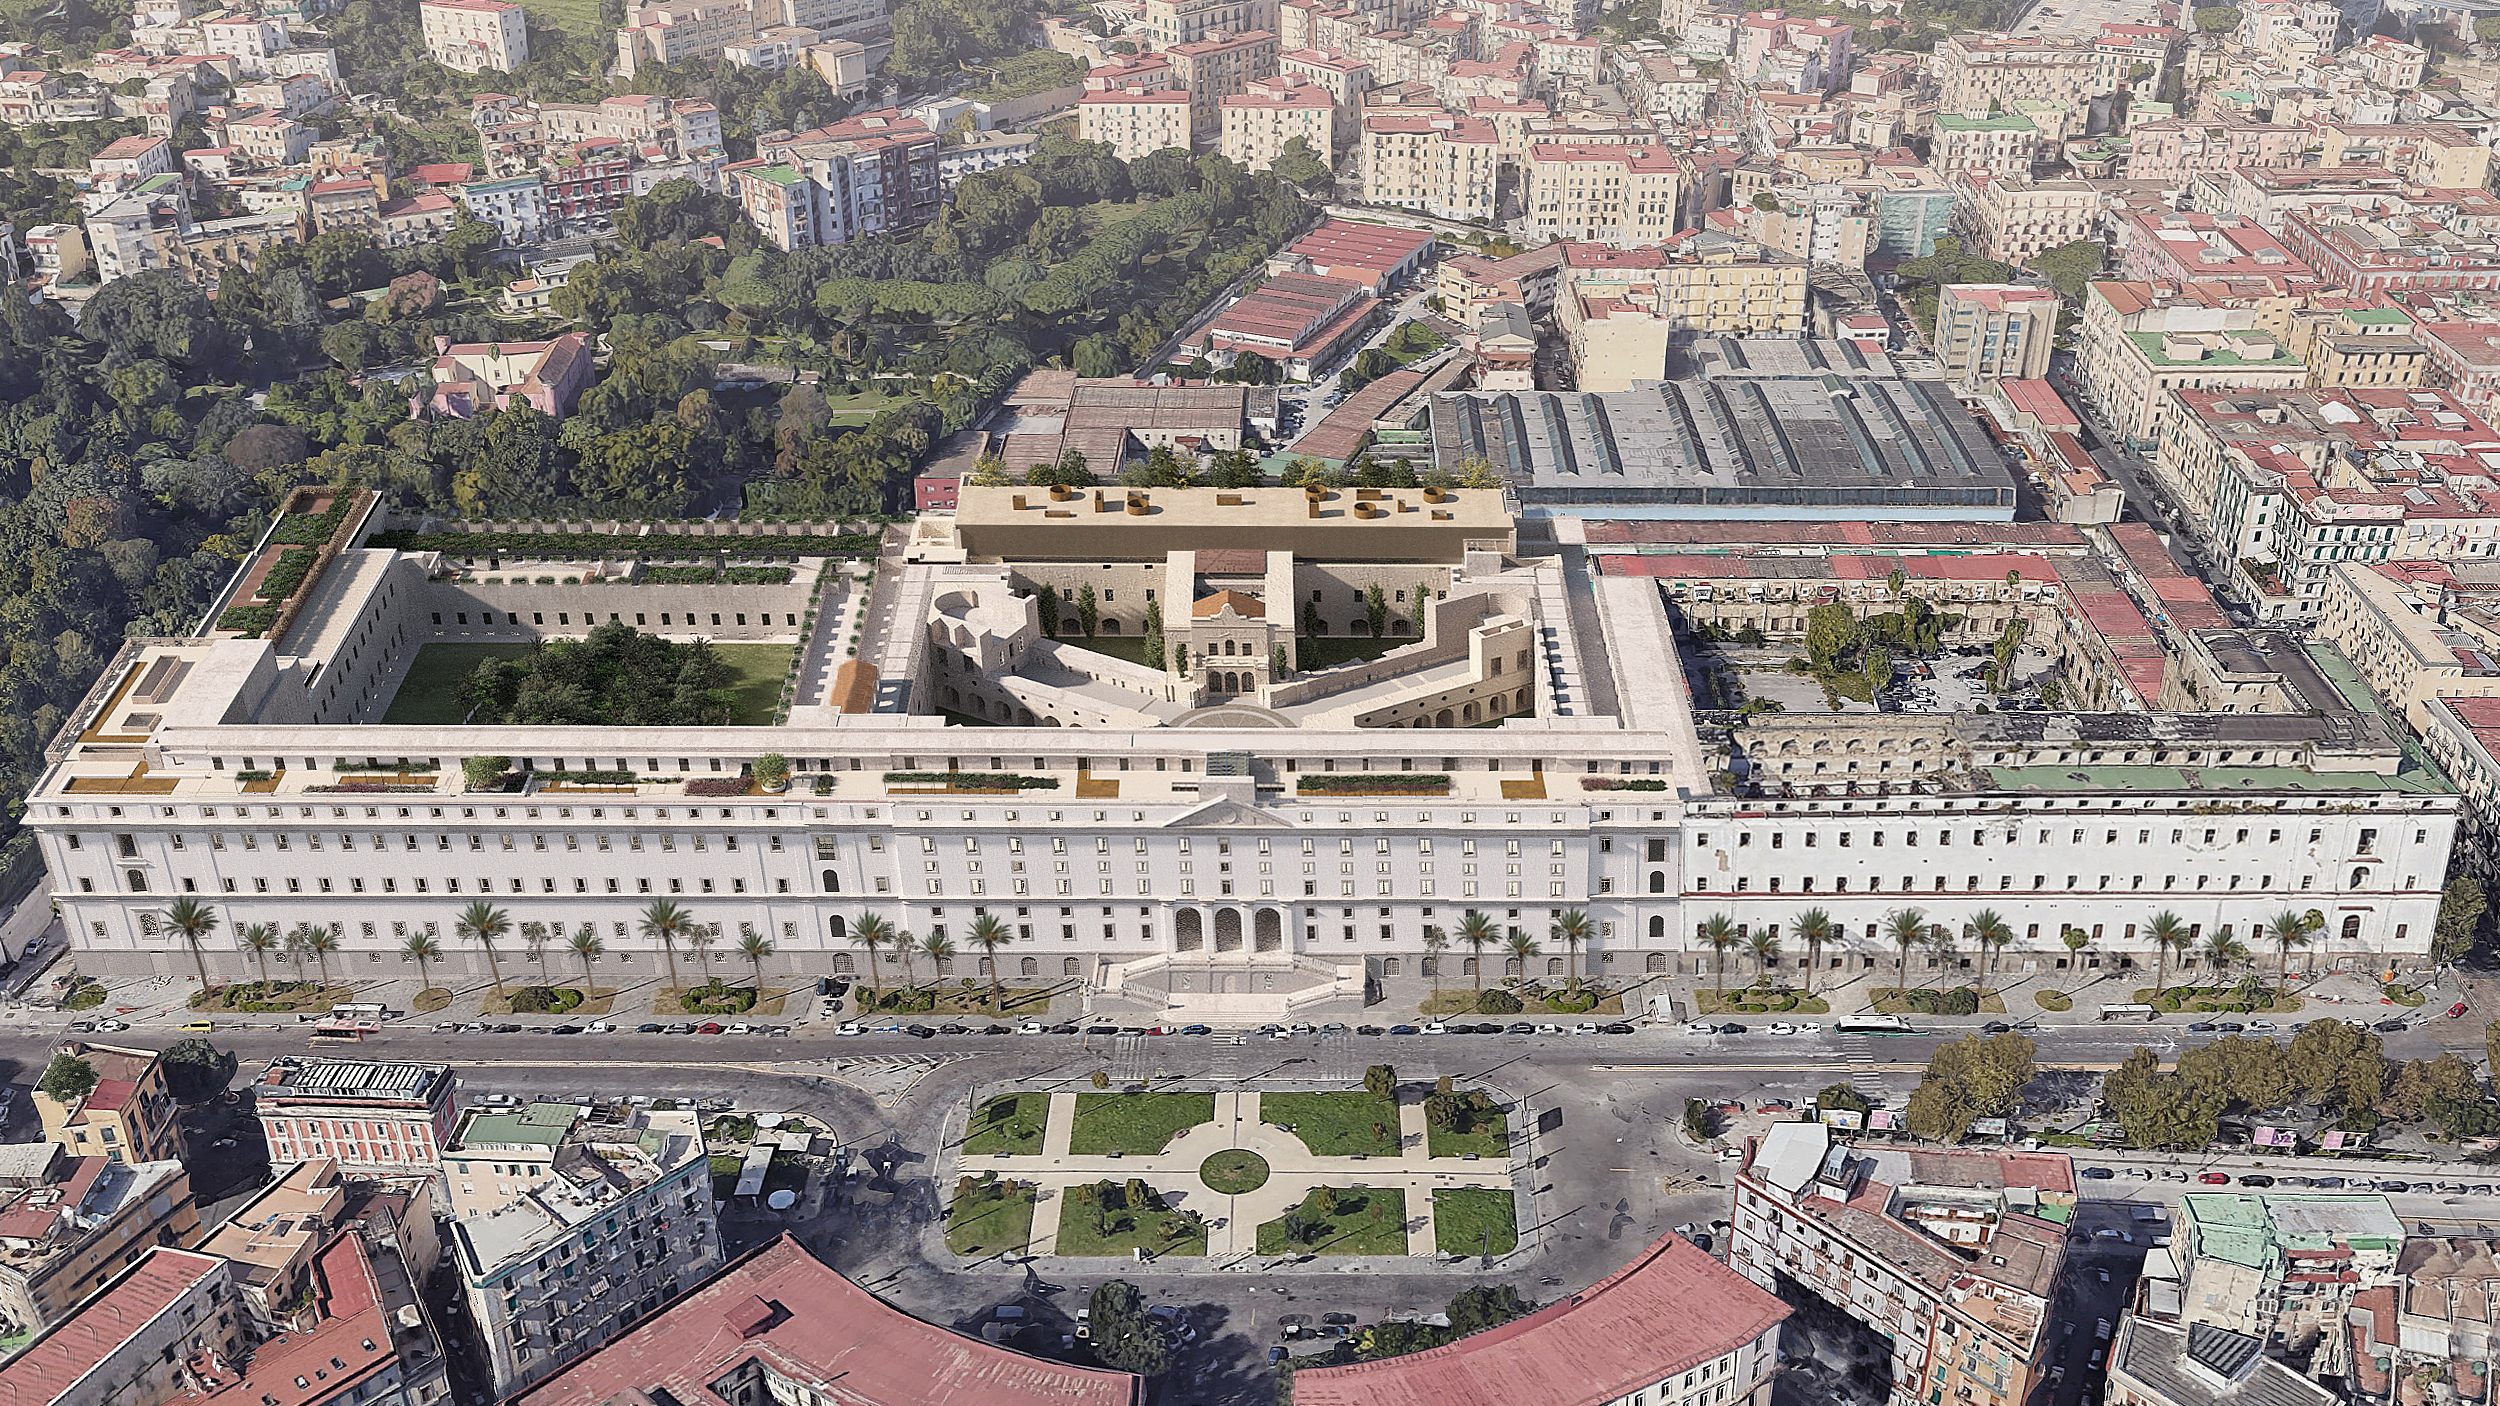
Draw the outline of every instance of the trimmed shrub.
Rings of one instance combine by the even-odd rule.
[[[1521,1001],[1509,992],[1498,988],[1482,991],[1476,999],[1475,1007],[1476,1013],[1491,1015],[1510,1015],[1519,1013],[1524,1009]]]

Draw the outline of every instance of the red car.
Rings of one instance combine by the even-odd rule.
[[[2229,1175],[2218,1171],[2210,1171],[2200,1175],[2198,1179],[2200,1183],[2208,1185],[2226,1185],[2230,1183],[2231,1179]]]
[[[698,1033],[705,1035],[718,1035],[723,1033],[725,1027],[717,1022],[706,1022],[698,1027]]]
[[[2467,1004],[2463,1001],[2458,1001],[2447,1010],[2446,1015],[2451,1018],[2461,1017],[2467,1012]]]

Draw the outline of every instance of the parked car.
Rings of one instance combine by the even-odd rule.
[[[1409,1036],[1422,1033],[1418,1026],[1410,1024],[1400,1024],[1389,1027],[1389,1034],[1395,1036]]]
[[[1039,1022],[1027,1021],[1019,1024],[1016,1028],[1016,1033],[1020,1035],[1040,1035],[1046,1033],[1046,1027]]]
[[[2447,1009],[2445,1013],[2447,1017],[2452,1018],[2462,1017],[2467,1012],[2467,1003],[2460,1000]]]
[[[1767,1028],[1769,1034],[1784,1036],[1793,1035],[1800,1032],[1800,1027],[1792,1023],[1784,1021],[1772,1022]]]
[[[2111,1179],[2116,1175],[2112,1168],[2097,1166],[2089,1166],[2082,1169],[2082,1175],[2088,1179]]]
[[[2276,1185],[2276,1179],[2272,1176],[2261,1174],[2243,1174],[2238,1179],[2239,1185],[2255,1188],[2268,1188]]]
[[[2197,1179],[2201,1184],[2212,1185],[2228,1185],[2232,1179],[2228,1174],[2217,1171],[2209,1171],[2199,1175]]]
[[[706,1021],[697,1028],[697,1033],[709,1036],[715,1036],[724,1033],[726,1028],[721,1022],[710,1022]]]
[[[1186,1035],[1205,1035],[1212,1034],[1212,1027],[1205,1024],[1192,1024],[1182,1027],[1179,1033]]]

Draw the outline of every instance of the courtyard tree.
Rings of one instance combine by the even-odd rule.
[[[2208,936],[2199,954],[2214,974],[2216,986],[2226,985],[2223,979],[2231,968],[2248,960],[2251,954],[2247,946],[2225,930],[2218,929]]]
[[[1811,997],[1815,972],[1819,968],[1823,947],[1838,937],[1840,930],[1825,910],[1817,907],[1800,912],[1792,923],[1797,935],[1806,947],[1807,954],[1801,993]]]
[[[1090,583],[1079,585],[1075,600],[1079,627],[1083,635],[1089,639],[1096,636],[1099,623],[1099,607],[1095,591]]]
[[[1714,993],[1723,997],[1725,990],[1725,973],[1728,956],[1741,942],[1734,920],[1724,912],[1712,914],[1698,925],[1697,936],[1713,954],[1716,974]]]
[[[2080,953],[2093,941],[2090,933],[2085,929],[2072,925],[2066,925],[2061,932],[2060,940],[2070,954],[2070,969],[2080,968]]]
[[[402,942],[401,958],[417,963],[420,972],[421,988],[428,990],[434,989],[430,974],[431,963],[441,957],[443,949],[438,938],[420,931],[412,933]]]
[[[283,950],[283,942],[276,924],[258,923],[249,925],[240,930],[237,937],[238,945],[253,957],[263,988],[267,987],[269,981],[267,963],[269,954]]]
[[[1981,976],[1977,995],[1983,1003],[1987,995],[1994,965],[2002,951],[2014,941],[2014,934],[2010,925],[1994,909],[1984,909],[1972,915],[1970,922],[1972,943],[1979,950],[1982,960]]]
[[[2229,33],[2240,25],[2243,15],[2239,8],[2230,6],[2209,6],[2195,10],[2193,23],[2199,33],[2211,35]]]
[[[2192,941],[2186,923],[2175,912],[2165,909],[2156,913],[2147,923],[2146,936],[2157,951],[2157,970],[2154,991],[2157,997],[2166,988],[2167,966],[2172,953],[2185,951]]]
[[[46,1067],[37,1085],[38,1091],[62,1103],[75,1104],[93,1092],[99,1082],[99,1075],[93,1064],[82,1058],[65,1052],[55,1054]]]
[[[203,1039],[192,1037],[174,1043],[163,1052],[162,1059],[170,1091],[179,1102],[199,1103],[224,1090],[237,1071],[238,1059],[233,1052],[219,1049]]]
[[[1365,617],[1372,636],[1378,639],[1386,634],[1389,610],[1385,590],[1376,580],[1365,589],[1364,598]]]
[[[1579,984],[1578,958],[1580,949],[1593,933],[1594,925],[1586,912],[1581,908],[1566,909],[1552,921],[1549,932],[1551,938],[1565,947],[1567,956],[1567,981],[1575,989]]]
[[[880,950],[896,944],[896,933],[890,922],[877,914],[862,914],[850,927],[851,939],[865,950],[868,957],[868,979],[865,985],[873,986],[877,979]]]
[[[1365,1090],[1376,1097],[1387,1099],[1394,1097],[1398,1086],[1398,1080],[1394,1067],[1386,1064],[1375,1064],[1367,1068],[1364,1081]]]
[[[984,953],[984,965],[989,967],[992,978],[992,1006],[997,1007],[1003,997],[1003,976],[997,964],[997,951],[1014,940],[1014,931],[993,915],[984,913],[976,916],[967,931],[967,940]]]
[[[1746,945],[1755,962],[1757,983],[1767,987],[1769,983],[1768,972],[1776,962],[1780,952],[1780,941],[1775,931],[1767,925],[1753,930],[1746,939]]]
[[[1508,935],[1504,944],[1510,955],[1510,960],[1518,965],[1518,975],[1525,977],[1530,975],[1529,959],[1539,955],[1542,949],[1538,941],[1526,932],[1514,930]]]
[[[662,949],[672,994],[682,993],[682,983],[675,963],[678,944],[687,940],[694,927],[692,916],[683,906],[667,899],[657,899],[642,912],[638,927],[642,936],[658,943]]]
[[[1845,655],[1859,643],[1861,632],[1858,620],[1844,605],[1822,604],[1810,608],[1807,619],[1806,644],[1809,662],[1819,671],[1829,672],[1836,669]]]
[[[933,979],[946,973],[957,950],[951,939],[942,929],[934,928],[918,940],[916,946],[920,955],[927,957],[932,963]]]
[[[290,958],[300,967],[307,958],[315,963],[323,986],[328,986],[327,956],[340,950],[339,939],[325,926],[300,920],[288,933],[285,943]]]
[[[1170,1347],[1160,1321],[1147,1311],[1143,1295],[1129,1282],[1114,1279],[1096,1288],[1088,1302],[1093,1353],[1106,1366],[1143,1377],[1157,1377],[1169,1367]]]
[[[567,948],[581,965],[584,978],[583,994],[586,1001],[595,995],[593,964],[606,953],[604,943],[598,935],[594,925],[586,922],[567,940]]]
[[[2288,958],[2293,950],[2308,947],[2314,939],[2302,914],[2285,908],[2266,921],[2263,938],[2276,949],[2277,969],[2275,986],[2278,997],[2287,990]]]
[[[2446,964],[2462,960],[2472,949],[2474,938],[2489,905],[2481,885],[2471,876],[2460,874],[2450,879],[2445,887],[2435,923],[2431,955],[2435,962]]]
[[[750,964],[757,1000],[761,1002],[763,995],[763,963],[775,955],[776,949],[772,941],[760,932],[748,931],[741,934],[738,944],[740,953]]]
[[[1886,916],[1883,926],[1886,939],[1898,950],[1898,988],[1905,993],[1908,989],[1907,962],[1910,951],[1925,939],[1927,923],[1923,911],[1915,907],[1893,911]]]
[[[1458,939],[1470,948],[1476,988],[1482,990],[1482,959],[1484,949],[1496,941],[1498,936],[1492,920],[1482,912],[1471,908],[1465,911],[1459,924]]]

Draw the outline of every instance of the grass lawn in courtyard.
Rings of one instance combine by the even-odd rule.
[[[1071,1132],[1070,1153],[1076,1156],[1100,1156],[1115,1152],[1125,1155],[1157,1155],[1181,1131],[1212,1121],[1214,1114],[1214,1093],[1090,1093],[1078,1095]]]
[[[1436,1248],[1442,1254],[1505,1254],[1517,1248],[1518,1234],[1513,1191],[1487,1188],[1443,1188],[1433,1192]]]
[[[1257,1252],[1264,1255],[1299,1253],[1336,1256],[1405,1255],[1408,1251],[1404,1192],[1396,1189],[1316,1187],[1294,1212],[1258,1227]],[[1312,1229],[1298,1239],[1289,1232],[1289,1223],[1297,1217]]]
[[[1035,1206],[1035,1192],[1025,1184],[1008,1182],[1003,1196],[989,1196],[985,1188],[960,1186],[948,1211],[946,1237],[949,1250],[961,1255],[982,1255],[1022,1250],[1030,1243]]]
[[[1097,635],[1088,639],[1077,625],[1073,607],[1063,602],[1061,609],[1061,632],[1057,639],[1060,644],[1099,653],[1134,664],[1150,667],[1155,663],[1146,657],[1144,635]]]
[[[1054,1253],[1062,1256],[1131,1258],[1139,1247],[1156,1256],[1205,1256],[1208,1246],[1205,1225],[1177,1210],[1157,1207],[1111,1210],[1097,1217],[1095,1205],[1085,1197],[1087,1187],[1071,1187],[1062,1193],[1058,1234]]]
[[[967,1155],[1007,1155],[1040,1152],[1047,1120],[1049,1096],[1042,1092],[997,1095],[976,1104],[960,1151]]]
[[[1260,1095],[1260,1120],[1290,1130],[1316,1156],[1395,1156],[1399,1147],[1399,1114],[1393,1102],[1364,1091],[1311,1093],[1268,1093]]]
[[[383,720],[386,725],[459,725],[468,719],[469,706],[458,697],[461,684],[486,658],[525,659],[534,647],[527,643],[430,643],[422,646],[396,691]],[[730,671],[734,726],[769,725],[794,654],[794,646],[773,644],[716,643],[711,647]]]
[[[1376,638],[1366,635],[1299,636],[1296,645],[1296,661],[1301,672],[1314,672],[1353,660],[1376,658],[1393,649],[1418,642],[1418,637],[1411,635],[1390,635]]]
[[[1427,1122],[1428,1154],[1433,1157],[1463,1157],[1471,1153],[1486,1160],[1506,1157],[1508,1146],[1507,1115],[1494,1107],[1480,1111],[1464,1107],[1460,1112],[1464,1127],[1436,1127]],[[1461,1094],[1459,1098],[1464,1101],[1469,1095]]]

